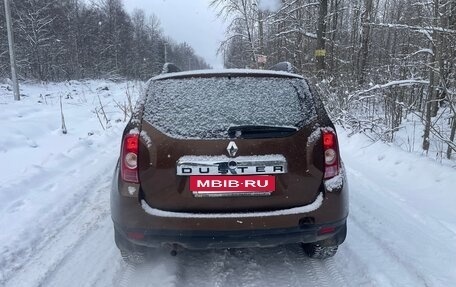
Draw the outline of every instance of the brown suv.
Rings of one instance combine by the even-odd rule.
[[[111,196],[111,208],[116,243],[126,261],[143,254],[152,247],[169,246],[174,253],[179,248],[199,249],[220,248],[264,247],[295,243],[301,243],[307,254],[314,258],[326,258],[334,255],[346,236],[346,220],[348,213],[348,189],[335,130],[318,96],[303,77],[292,73],[266,70],[214,70],[163,74],[150,80],[143,98],[123,134],[120,158],[115,171]]]

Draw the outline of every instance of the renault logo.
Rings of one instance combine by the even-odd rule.
[[[231,141],[228,146],[227,149],[228,153],[230,157],[234,157],[236,154],[238,150],[238,148],[234,141]]]

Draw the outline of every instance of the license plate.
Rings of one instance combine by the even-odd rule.
[[[236,176],[190,176],[190,190],[197,196],[211,195],[215,196],[246,195],[255,195],[260,196],[269,195],[275,191],[275,176],[268,175],[248,176]]]

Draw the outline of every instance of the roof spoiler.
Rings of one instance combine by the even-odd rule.
[[[165,63],[163,66],[162,74],[173,73],[177,72],[181,72],[182,70],[176,65],[172,63]]]
[[[297,68],[290,63],[291,62],[283,61],[285,62],[280,62],[270,67],[269,70],[278,71],[283,71],[291,73],[297,73]]]

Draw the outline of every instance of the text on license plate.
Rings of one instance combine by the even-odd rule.
[[[206,192],[229,193],[255,192],[262,193],[271,192],[275,191],[275,176],[266,175],[250,176],[236,176],[190,176],[190,190],[193,192]]]

